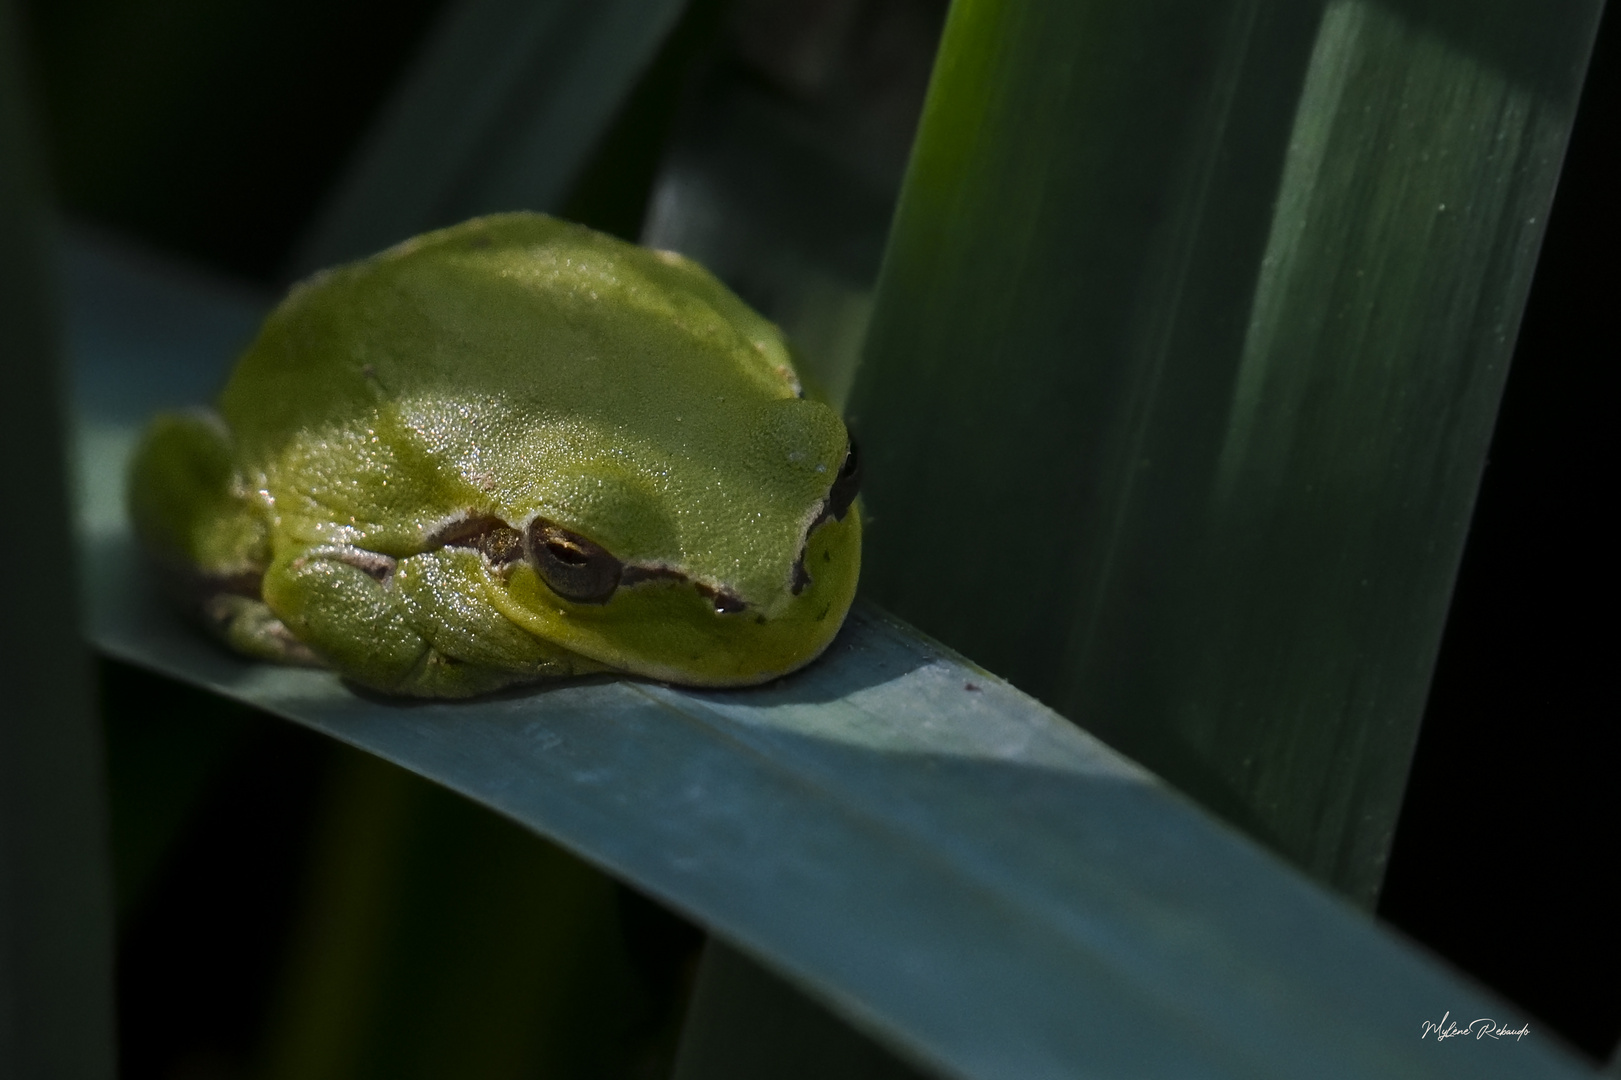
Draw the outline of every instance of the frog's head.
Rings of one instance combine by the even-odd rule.
[[[469,311],[455,317],[456,367],[408,426],[442,434],[434,450],[505,525],[505,558],[490,599],[508,618],[540,638],[610,667],[672,682],[717,686],[758,683],[793,670],[818,655],[834,637],[855,594],[860,558],[857,455],[843,422],[830,406],[804,396],[782,333],[694,263],[549,221],[541,233],[496,234],[509,242],[458,249],[444,277],[410,285],[413,295],[443,306],[453,286]]]
[[[552,469],[531,488],[527,516],[514,514],[506,565],[491,600],[513,621],[538,637],[610,667],[658,679],[701,685],[747,685],[790,672],[817,656],[835,635],[855,594],[859,570],[861,525],[855,499],[859,476],[858,455],[836,413],[819,402],[789,398],[752,411],[750,429],[739,433],[732,413],[725,424],[682,419],[691,428],[679,448],[640,441],[621,431],[587,452],[575,430],[573,454],[548,454],[545,460],[570,462],[567,468]]]

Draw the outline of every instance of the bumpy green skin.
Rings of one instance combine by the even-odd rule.
[[[213,413],[160,416],[147,432],[131,470],[130,505],[146,546],[183,581],[212,627],[243,653],[284,662],[323,663],[364,685],[398,694],[459,697],[542,678],[616,670],[689,685],[758,684],[808,663],[833,639],[853,597],[859,568],[860,512],[829,513],[829,495],[850,451],[844,424],[828,405],[802,398],[783,335],[696,264],[536,214],[489,216],[412,240],[368,260],[321,274],[293,289],[240,360]],[[601,547],[625,572],[606,601],[569,599],[554,589],[537,530],[547,523]]]

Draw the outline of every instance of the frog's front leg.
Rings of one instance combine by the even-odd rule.
[[[466,697],[537,679],[602,670],[601,666],[545,643],[508,621],[484,597],[497,570],[475,549],[445,548],[397,559],[346,545],[311,547],[276,559],[263,582],[263,599],[289,631],[335,669],[361,683],[387,692],[434,697]]]

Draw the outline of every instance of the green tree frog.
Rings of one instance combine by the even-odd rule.
[[[319,274],[290,290],[238,362],[212,411],[160,415],[148,428],[132,462],[129,497],[136,532],[210,627],[241,653],[273,661],[326,665],[359,683],[391,694],[459,697],[544,678],[617,671],[699,687],[758,684],[798,668],[822,653],[840,627],[857,587],[861,531],[856,453],[836,411],[803,392],[782,333],[692,260],[650,250],[540,214],[493,215],[415,238],[369,259]]]

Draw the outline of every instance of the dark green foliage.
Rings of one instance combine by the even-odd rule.
[[[464,799],[367,755],[346,752],[334,763],[318,825],[305,896],[264,1046],[263,1075],[271,1080],[473,1077],[630,1077],[659,1064],[659,1019],[626,954],[613,882],[583,863]]]
[[[694,70],[713,54],[724,19],[732,7],[732,0],[690,0],[684,13],[630,93],[574,182],[558,215],[635,242],[641,237],[649,196],[668,138]]]
[[[104,662],[98,666],[98,696],[106,747],[111,849],[117,911],[121,925],[139,911],[190,819],[196,814],[223,769],[243,748],[255,719],[264,720],[258,711],[140,674],[124,666]]]
[[[1599,5],[1492,5],[1229,2],[960,2],[954,7],[888,253],[863,368],[850,411],[868,454],[871,528],[865,581],[872,597],[1016,681],[1365,906],[1376,898],[1479,475]]]
[[[672,1080],[832,1080],[922,1080],[926,1075],[908,1066],[877,1041],[859,1032],[767,969],[718,941],[711,941],[705,951]]]
[[[341,171],[388,89],[441,5],[440,0],[32,0],[25,4],[43,102],[53,180],[69,212],[242,275],[273,278],[293,239]]]
[[[51,240],[31,107],[11,3],[0,0],[0,367],[6,381],[0,396],[0,461],[8,462],[0,490],[8,508],[0,532],[0,564],[10,576],[0,601],[0,855],[0,1076],[110,1080],[114,1070],[111,982],[112,937],[100,747],[93,719],[89,659],[74,610],[78,587],[67,480],[63,372],[51,268]]]

